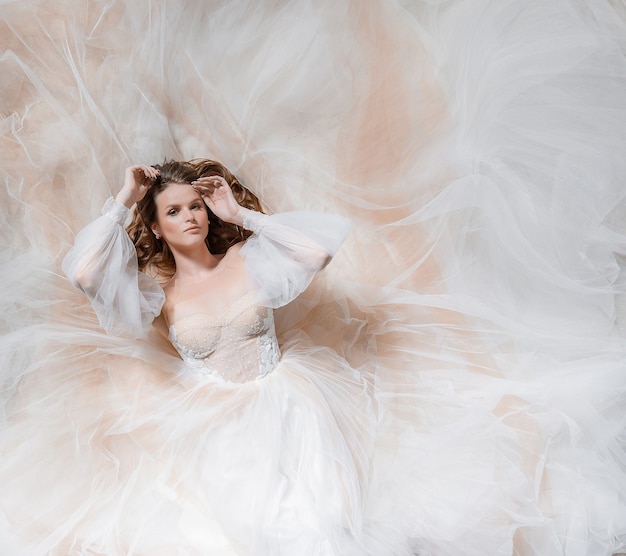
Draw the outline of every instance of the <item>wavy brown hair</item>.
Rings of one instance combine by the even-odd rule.
[[[173,183],[190,183],[202,177],[221,176],[230,186],[236,200],[243,207],[263,212],[259,199],[239,182],[237,178],[222,164],[216,161],[205,159],[196,159],[189,161],[165,161],[160,165],[153,165],[161,174],[152,182],[142,200],[138,202],[134,210],[132,221],[126,229],[135,246],[137,253],[139,270],[146,270],[153,275],[168,278],[174,274],[176,269],[174,258],[164,239],[156,239],[150,227],[157,219],[156,196]],[[218,254],[225,253],[229,247],[248,238],[252,232],[234,224],[222,221],[205,205],[209,219],[209,230],[205,242],[211,253]]]

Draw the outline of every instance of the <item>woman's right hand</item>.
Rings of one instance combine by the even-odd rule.
[[[116,201],[124,205],[128,208],[131,208],[133,204],[140,201],[145,195],[151,182],[158,177],[159,171],[150,166],[144,165],[135,165],[127,168],[125,172],[125,178],[123,187],[116,197]]]

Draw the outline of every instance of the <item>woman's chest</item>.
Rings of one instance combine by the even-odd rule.
[[[176,321],[169,328],[169,338],[189,367],[203,374],[211,374],[229,382],[245,382],[265,375],[277,364],[280,353],[275,333],[272,309],[250,304],[250,296],[245,296],[231,306],[228,312],[218,315],[198,313]]]
[[[169,326],[187,318],[191,315],[207,315],[213,319],[229,315],[240,306],[243,299],[247,298],[248,289],[245,277],[242,273],[225,271],[205,280],[191,281],[177,281],[171,286],[164,289],[166,299],[162,311],[164,317]]]
[[[234,350],[245,349],[246,343],[269,332],[274,334],[273,311],[269,308],[252,305],[250,296],[245,296],[234,303],[228,311],[218,314],[210,314],[203,312],[198,312],[188,315],[173,322],[169,327],[170,337],[178,347],[183,347],[197,356],[204,357],[220,349]]]

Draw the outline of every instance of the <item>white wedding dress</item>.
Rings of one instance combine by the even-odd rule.
[[[609,556],[626,550],[626,10],[620,0],[293,0],[264,1],[0,0],[0,169],[0,556],[110,556],[310,556]],[[133,268],[134,251],[122,227],[124,213],[104,201],[118,192],[124,168],[133,163],[159,163],[164,159],[214,158],[228,166],[268,209],[245,248],[250,291],[222,314],[191,314],[161,327],[162,289]],[[67,254],[107,261],[98,295],[90,299],[71,284],[61,266]],[[294,254],[320,250],[337,254],[326,269],[312,277],[319,264],[293,265]]]
[[[159,394],[162,408],[143,411],[141,399],[133,416],[106,425],[106,435],[122,426],[123,435],[144,448],[142,458],[149,457],[151,466],[137,465],[132,482],[104,475],[96,503],[110,511],[109,504],[118,506],[133,499],[139,503],[121,525],[116,523],[72,540],[73,545],[107,547],[121,553],[132,550],[233,554],[321,554],[360,553],[362,521],[372,464],[370,460],[378,420],[367,379],[326,348],[308,348],[302,339],[281,355],[274,327],[273,308],[286,304],[309,284],[321,263],[334,254],[350,229],[346,219],[328,215],[299,212],[269,216],[254,212],[245,218],[244,227],[255,231],[242,250],[251,290],[221,314],[206,314],[190,308],[168,326],[170,340],[182,359],[163,362],[176,386]],[[152,319],[160,315],[165,296],[156,282],[138,271],[134,247],[122,226],[129,210],[110,199],[106,204],[101,217],[81,231],[63,266],[71,280],[80,273],[90,276],[89,295],[101,323],[109,333],[140,337],[149,331]],[[104,510],[99,507],[81,516],[78,532],[109,516],[94,516]],[[151,433],[142,431],[148,421]],[[157,343],[152,349],[164,351]]]

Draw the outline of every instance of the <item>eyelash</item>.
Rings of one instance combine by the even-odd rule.
[[[176,209],[171,209],[167,214],[169,215],[167,216],[172,216],[176,214],[179,211]],[[199,204],[195,204],[190,207],[192,210],[195,209],[200,209],[201,207],[201,205]]]

